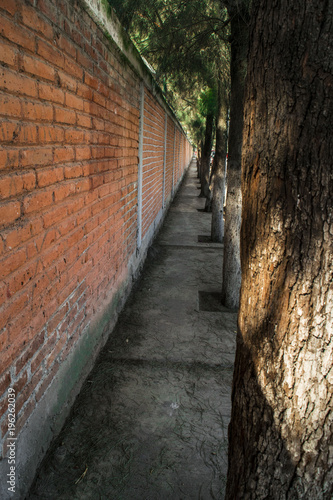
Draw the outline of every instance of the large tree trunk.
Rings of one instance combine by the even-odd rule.
[[[205,136],[204,143],[201,152],[200,171],[200,175],[201,189],[200,196],[207,197],[209,193],[210,162],[211,150],[212,150],[213,134],[214,116],[212,113],[208,113],[206,117],[206,121]]]
[[[333,4],[331,0],[301,0],[273,2],[254,0],[245,106],[242,181],[243,204],[241,238],[242,281],[232,402],[232,418],[229,430],[229,466],[226,499],[300,499],[313,500],[333,498],[333,259],[333,186],[332,165],[333,143]]]
[[[222,303],[230,308],[237,308],[239,304],[239,294],[241,282],[240,251],[240,236],[242,200],[241,191],[241,166],[242,144],[244,87],[246,72],[246,67],[248,43],[248,13],[247,2],[235,0],[227,0],[226,4],[231,21],[231,91],[230,114],[230,126],[228,142],[228,174],[225,224],[222,291]]]
[[[223,239],[224,231],[223,206],[225,181],[225,166],[227,143],[227,123],[228,97],[225,83],[220,79],[218,83],[218,107],[216,121],[216,142],[214,164],[211,183],[212,197],[212,211],[211,234],[211,238],[213,242],[218,242],[222,243]]]

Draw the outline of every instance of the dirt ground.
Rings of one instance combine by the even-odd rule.
[[[236,333],[236,313],[222,307],[218,301],[221,284],[223,245],[209,242],[211,215],[201,211],[205,201],[198,197],[199,191],[195,168],[193,163],[174,201],[161,231],[150,250],[142,276],[137,282],[113,332],[86,381],[60,434],[54,442],[40,468],[28,499],[69,499],[142,500],[223,499],[227,467],[227,432],[231,408],[230,400]]]

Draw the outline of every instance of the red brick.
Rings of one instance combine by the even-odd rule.
[[[22,114],[21,109],[21,101],[18,97],[7,95],[9,94],[4,94],[0,93],[0,114],[4,116],[21,117]]]
[[[11,45],[4,44],[2,40],[0,40],[0,61],[8,65],[17,67],[17,52],[14,47],[10,46]]]
[[[58,14],[56,6],[49,0],[38,0],[37,3],[37,8],[43,13],[51,20],[55,23],[57,24],[58,22]]]
[[[81,67],[85,68],[85,70],[90,70],[88,71],[93,72],[93,63],[92,59],[88,57],[80,50],[79,51],[78,49],[76,58],[78,63]]]
[[[0,0],[0,8],[5,10],[13,16],[14,16],[18,9],[18,7],[17,0]]]
[[[3,370],[5,371],[17,357],[22,349],[23,344],[24,345],[25,341],[22,339],[18,337],[16,341],[7,346],[6,348],[1,351],[0,352],[0,364]],[[0,316],[0,322],[2,318]]]
[[[41,219],[36,218],[32,219],[30,218],[29,220],[18,227],[15,227],[4,233],[4,239],[6,246],[6,251],[11,250],[16,247],[23,243],[27,240],[41,232],[43,228],[43,223]]]
[[[50,206],[53,202],[53,196],[52,191],[48,190],[49,191],[37,191],[33,194],[27,197],[23,201],[23,205],[24,213],[27,214],[38,211],[46,207],[46,206]]]
[[[85,141],[85,132],[81,130],[69,129],[65,131],[65,141],[70,144],[75,144],[84,143]]]
[[[26,266],[22,267],[6,279],[8,285],[7,288],[7,295],[13,297],[16,293],[21,291],[24,286],[35,277],[37,268],[37,261],[32,261],[34,262],[29,262]]]
[[[84,83],[93,88],[96,90],[98,89],[99,85],[99,80],[93,76],[86,72],[85,71],[84,78]]]
[[[89,146],[83,146],[81,147],[79,146],[75,148],[75,156],[77,161],[80,160],[86,160],[91,158],[91,150]]]
[[[2,398],[2,401],[0,401],[0,419],[6,412],[8,408],[8,401],[6,395],[3,400]],[[1,434],[5,434],[6,431],[7,433],[7,428],[5,428],[4,433],[2,430]],[[7,419],[4,419],[4,422],[7,422]],[[5,448],[5,454],[7,450]]]
[[[43,126],[39,126],[38,137],[39,135],[39,140],[41,144],[46,143],[62,143],[64,140],[64,131],[62,128],[53,126],[51,125],[45,125]]]
[[[79,110],[83,110],[83,100],[80,98],[72,94],[66,93],[65,98],[65,102],[66,106]]]
[[[51,352],[49,356],[46,361],[46,368],[49,369],[60,354],[64,347],[67,343],[67,335],[63,335],[58,341],[54,348]]]
[[[84,206],[85,200],[83,197],[74,197],[76,198],[67,201],[67,205],[68,213],[71,214],[78,212]]]
[[[36,356],[32,359],[31,364],[31,372],[34,373],[41,364],[44,359],[49,353],[54,345],[56,341],[56,333],[53,333],[46,341],[46,342],[38,352]]]
[[[56,224],[67,216],[67,207],[65,206],[57,206],[50,211],[49,211],[44,215],[43,216],[44,225],[46,229]]]
[[[73,60],[66,57],[65,56],[64,65],[64,70],[70,75],[81,81],[82,81],[84,72],[83,71],[82,67],[77,64],[73,62]]]
[[[99,117],[104,118],[105,114],[105,109],[102,107],[94,103],[85,101],[84,104],[84,112],[90,114],[94,116],[98,116]],[[115,122],[117,121],[116,118],[118,118],[119,117],[115,117]],[[120,125],[120,123],[116,123],[118,125]]]
[[[90,190],[91,188],[91,183],[90,179],[82,179],[78,181],[77,181],[75,185],[75,191],[78,195],[78,193],[82,193]]]
[[[0,394],[2,394],[7,390],[11,383],[11,376],[9,372],[8,372],[4,374],[3,374],[0,379]]]
[[[16,399],[20,393],[25,385],[26,385],[28,379],[27,372],[25,371],[12,386],[15,391],[15,393]]]
[[[65,19],[64,24],[64,28],[66,33],[70,35],[71,39],[78,45],[81,47],[85,46],[84,45],[84,39],[80,32],[74,28],[72,23],[68,23]]]
[[[10,143],[14,145],[19,144],[37,144],[37,126],[30,124],[24,124],[20,123],[15,124],[14,130],[11,135],[8,139]],[[1,136],[1,131],[0,134]]]
[[[54,228],[47,231],[44,237],[42,249],[44,250],[48,248],[54,244],[57,240],[59,237],[59,231]],[[57,274],[55,267],[53,271],[53,269],[51,270],[49,269],[47,273],[48,275],[48,280],[54,271],[56,276]]]
[[[28,173],[23,173],[3,176],[5,177],[0,178],[0,199],[8,198],[14,196],[20,194],[25,191],[34,189],[36,183],[35,174],[34,172],[26,172]]]
[[[49,249],[47,251],[44,255],[43,258],[43,264],[45,268],[55,262],[55,261],[59,261],[59,259],[63,254],[65,251],[65,243],[61,240],[57,245],[53,246]],[[62,272],[62,279],[66,280],[66,273]]]
[[[104,53],[105,47],[97,37],[93,37],[92,39],[92,43],[93,47],[95,47],[100,54],[104,57]],[[113,57],[111,60],[114,66],[116,66],[116,61]]]
[[[85,128],[91,128],[92,126],[92,121],[91,116],[78,113],[77,114],[77,126]]]
[[[80,165],[71,165],[64,168],[64,175],[66,179],[70,179],[79,177],[83,175],[82,166]]]
[[[63,147],[61,148],[56,148],[54,151],[54,163],[59,163],[66,162],[74,160],[74,149],[71,147]]]
[[[77,84],[77,95],[78,95],[83,98],[91,101],[92,99],[93,92],[91,88],[86,85],[83,84],[79,82]]]
[[[66,198],[71,195],[75,192],[75,187],[73,183],[71,182],[59,185],[54,187],[54,202],[58,202]]]
[[[37,12],[33,7],[27,6],[23,4],[21,7],[21,22],[31,29],[40,33],[47,39],[52,40],[54,35],[52,26],[48,23],[44,21],[44,20]]]
[[[35,318],[37,313],[42,312],[42,308],[47,304],[48,300],[47,294],[49,285],[50,285],[50,281],[47,274],[44,272],[43,274],[38,276],[33,285],[33,293],[34,291],[32,303],[31,305],[34,312],[35,312],[34,317]]]
[[[97,66],[95,64],[94,69],[94,75],[100,80],[98,81],[104,82],[105,85],[107,85],[109,80],[109,76],[102,70]]]
[[[104,120],[99,119],[95,118],[92,119],[93,124],[93,128],[97,130],[103,130],[104,132],[105,124]]]
[[[59,34],[59,36],[57,36],[57,40],[56,42],[60,50],[64,51],[65,52],[74,58],[76,57],[76,49],[71,39],[64,36],[65,35]]]
[[[22,68],[26,73],[30,73],[32,74],[51,81],[54,81],[55,77],[55,70],[50,66],[44,62],[39,59],[34,58],[28,55],[22,55],[21,62]]]
[[[77,80],[76,80],[67,74],[61,71],[58,72],[59,82],[60,86],[74,93],[76,93],[77,85]]]
[[[21,216],[21,207],[19,202],[15,201],[11,202],[9,202],[0,205],[0,226],[3,225],[11,224]]]
[[[97,92],[93,92],[93,101],[97,104],[103,107],[104,109],[106,106],[106,99],[101,94]]]
[[[26,261],[26,252],[24,248],[11,252],[8,256],[1,260],[0,279],[4,278],[23,265]]]
[[[67,109],[61,108],[55,108],[55,121],[61,123],[71,124],[75,124],[76,122],[76,115],[75,111]]]
[[[18,374],[26,365],[40,347],[43,344],[45,335],[45,331],[41,331],[43,332],[38,333],[30,342],[23,353],[22,352],[21,356],[15,364],[15,371],[16,377]]]
[[[20,152],[20,164],[24,167],[28,166],[45,165],[51,164],[53,159],[52,148],[40,147],[36,148],[24,150]]]
[[[38,38],[37,45],[37,54],[41,56],[46,62],[50,63],[56,67],[60,68],[64,68],[64,55],[57,48],[50,44]]]
[[[26,244],[27,254],[28,261],[36,257],[39,253],[42,247],[43,241],[43,233],[38,235],[34,238],[34,239]]]
[[[37,182],[39,187],[43,187],[51,185],[61,181],[64,179],[64,175],[63,170],[61,167],[57,168],[53,167],[48,168],[50,169],[41,170],[37,171]]]
[[[21,409],[33,392],[36,387],[39,383],[41,379],[43,374],[43,370],[40,368],[32,377],[30,381],[25,387],[23,391],[20,396],[16,399],[16,410],[18,416],[19,414]],[[17,433],[17,428],[16,431]]]
[[[53,333],[66,316],[68,312],[68,304],[66,303],[58,310],[48,322],[47,327],[49,334]]]
[[[2,121],[0,124],[0,142],[4,143],[9,142],[11,143],[17,137],[19,128],[19,124],[17,122],[7,121]]]
[[[22,109],[23,117],[30,120],[45,121],[52,121],[53,117],[53,109],[52,105],[41,103],[36,102],[22,101]]]
[[[6,169],[5,168],[7,164],[7,149],[0,148],[0,171],[4,169]]]
[[[84,51],[94,60],[98,58],[98,55],[96,51],[93,47],[91,43],[86,42],[84,45]]]
[[[0,34],[12,42],[27,49],[33,53],[35,49],[35,37],[27,30],[14,24],[13,22],[0,14]]]
[[[91,213],[91,207],[86,207],[86,208],[78,213],[76,217],[76,223],[79,227],[80,226],[88,220],[90,219]]]
[[[50,101],[55,103],[62,104],[64,103],[65,96],[64,91],[58,88],[42,82],[39,82],[38,84],[39,98],[43,100]],[[52,120],[52,115],[51,118]]]

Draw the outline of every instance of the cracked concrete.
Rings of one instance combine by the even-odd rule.
[[[197,210],[204,207],[204,199],[198,197],[196,170],[193,162],[173,203],[161,231],[149,252],[145,267],[117,323],[75,403],[70,416],[60,434],[51,447],[39,470],[28,499],[178,500],[185,499],[223,499],[227,467],[227,430],[231,409],[231,387],[235,347],[237,314],[218,304],[217,295],[221,290],[223,245],[197,241],[199,236],[209,236],[211,215]]]

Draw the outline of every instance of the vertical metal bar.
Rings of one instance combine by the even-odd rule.
[[[176,136],[176,126],[174,122],[173,121],[174,125],[174,133],[173,150],[173,158],[172,175],[172,196],[174,192],[175,172],[175,154]]]
[[[166,162],[167,142],[167,114],[165,111],[165,117],[164,136],[164,148],[163,167],[163,191],[162,204],[163,210],[165,207],[165,201],[166,181]]]
[[[141,245],[142,237],[142,194],[143,172],[143,147],[144,125],[144,84],[145,83],[141,82],[140,87],[140,112],[139,133],[138,164],[138,190],[137,227],[137,249],[139,249]]]

